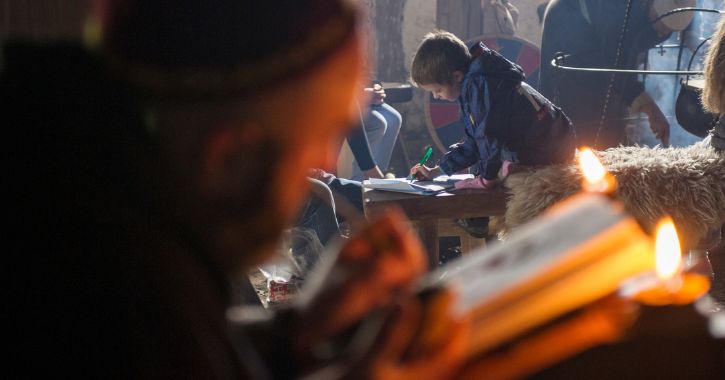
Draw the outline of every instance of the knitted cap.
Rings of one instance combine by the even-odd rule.
[[[153,92],[175,95],[227,95],[231,93],[244,93],[284,79],[309,67],[337,49],[352,33],[356,17],[355,9],[348,0],[281,0],[277,1],[241,0],[94,0],[94,15],[100,26],[100,48],[109,61],[110,66],[133,84]]]

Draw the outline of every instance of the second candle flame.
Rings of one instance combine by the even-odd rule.
[[[682,261],[680,244],[674,224],[671,218],[667,217],[658,223],[656,239],[656,271],[659,278],[664,281],[668,281],[672,279],[682,271]]]

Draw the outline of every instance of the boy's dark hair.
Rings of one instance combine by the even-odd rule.
[[[423,39],[413,59],[411,70],[411,78],[414,83],[418,85],[433,84],[452,84],[452,73],[455,71],[467,72],[471,59],[471,55],[465,43],[453,34],[447,31],[437,30],[426,35]]]

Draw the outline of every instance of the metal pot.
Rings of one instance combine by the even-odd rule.
[[[696,136],[703,138],[707,136],[717,117],[715,115],[704,110],[700,98],[704,83],[704,79],[695,79],[691,80],[681,80],[681,88],[676,103],[675,112],[678,123],[687,131]]]

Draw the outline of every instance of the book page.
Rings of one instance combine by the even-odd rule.
[[[539,274],[546,272],[565,259],[567,254],[571,254],[573,248],[585,242],[625,217],[621,210],[611,207],[609,199],[598,196],[579,198],[567,208],[538,219],[519,230],[513,238],[505,244],[494,245],[484,250],[473,251],[458,261],[455,261],[431,274],[430,281],[445,285],[466,284],[459,287],[459,311],[465,313]]]
[[[437,184],[430,181],[420,182],[422,181],[410,181],[405,178],[387,179],[378,179],[373,178],[363,181],[363,187],[378,190],[400,192],[413,194],[428,195],[444,190],[449,187],[444,184]]]
[[[470,316],[472,321],[471,352],[478,353],[489,350],[550,320],[616,291],[624,281],[654,268],[653,241],[641,228],[634,219],[625,213],[621,205],[601,195],[579,194],[561,203],[523,227],[506,243],[495,245],[485,250],[477,250],[440,268],[429,276],[422,289],[441,287],[454,289],[458,294],[456,312]]]

